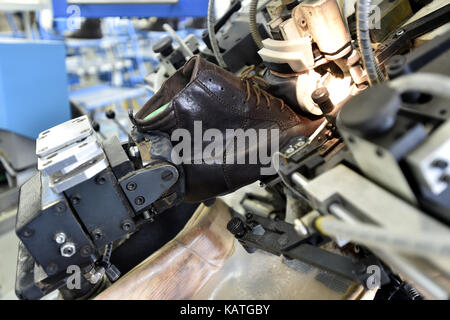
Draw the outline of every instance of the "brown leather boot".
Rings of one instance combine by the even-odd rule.
[[[162,131],[171,135],[177,129],[185,129],[194,137],[200,120],[203,131],[216,128],[222,134],[225,146],[237,140],[227,138],[227,130],[243,129],[244,131],[251,129],[279,130],[279,149],[293,137],[298,136],[308,137],[319,127],[324,119],[312,120],[295,113],[281,100],[272,96],[262,89],[262,79],[253,75],[251,67],[245,70],[240,78],[199,57],[193,57],[186,65],[164,83],[162,87],[142,108],[135,116],[135,124],[140,132]],[[231,149],[225,147],[222,154],[215,156],[223,158],[223,163],[209,163],[202,161],[196,164],[183,163],[186,180],[186,201],[192,202],[203,201],[235,190],[260,179],[263,164],[259,161],[251,164],[240,164],[227,162]],[[246,161],[250,159],[249,154],[259,147],[262,141],[258,141],[258,145],[247,143],[243,146],[237,145],[235,152],[238,157],[244,155]],[[264,142],[272,154],[275,150],[271,150],[271,136],[269,132]],[[212,141],[201,141],[201,146],[204,150]],[[195,149],[193,140],[191,150]]]

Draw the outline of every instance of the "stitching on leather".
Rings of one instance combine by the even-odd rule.
[[[224,179],[228,188],[230,189],[234,189],[235,187],[231,182],[231,178],[230,180],[231,175],[228,172],[228,165],[226,162],[227,149],[225,147],[224,157],[222,165],[223,175],[224,175]],[[249,119],[245,118],[241,124],[241,129],[242,127],[244,131],[247,130]],[[233,152],[234,154],[234,149]]]
[[[207,93],[215,98],[226,107],[230,108],[231,109],[240,115],[245,116],[247,115],[243,112],[228,104],[224,101],[218,96],[211,91],[200,79],[197,79],[199,84]]]
[[[265,117],[257,117],[255,113],[253,112],[245,113],[240,111],[233,106],[230,105],[225,102],[218,96],[214,93],[199,79],[197,79],[200,86],[210,95],[215,98],[226,107],[230,108],[243,117],[247,118],[245,119],[258,120],[271,121],[277,123],[279,127],[283,127],[283,123],[282,121],[274,120],[270,117],[269,116]]]

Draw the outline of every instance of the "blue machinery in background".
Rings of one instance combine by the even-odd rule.
[[[36,138],[39,133],[71,118],[70,113],[65,62],[66,54],[64,42],[33,41],[18,39],[1,39],[0,44],[0,129],[8,130],[30,138]]]
[[[208,0],[179,0],[178,3],[172,4],[154,4],[156,3],[143,4],[76,4],[80,9],[80,16],[90,18],[115,17],[134,17],[138,18],[153,17],[162,17],[166,18],[173,17],[206,17],[208,5]],[[54,17],[67,18],[73,14],[77,14],[75,12],[71,11],[69,7],[72,3],[68,4],[66,0],[53,0]]]

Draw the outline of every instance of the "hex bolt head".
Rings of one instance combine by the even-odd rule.
[[[135,182],[131,182],[127,184],[126,187],[128,191],[132,191],[136,190],[137,186],[137,184]]]
[[[74,243],[70,242],[68,242],[61,246],[60,250],[61,256],[68,258],[72,257],[76,252],[76,248]]]
[[[56,234],[55,235],[54,239],[57,244],[62,244],[66,242],[66,238],[67,238],[65,233],[61,232],[60,232]]]

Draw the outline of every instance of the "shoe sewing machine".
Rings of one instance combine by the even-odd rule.
[[[282,265],[291,273],[308,274],[297,264],[318,270],[314,277],[318,282],[324,273],[351,283],[354,293],[344,290],[338,298],[359,298],[368,293],[388,295],[395,291],[407,298],[448,299],[450,294],[450,4],[446,1],[422,1],[418,0],[372,1],[304,0],[252,1],[247,5],[235,0],[221,19],[208,18],[209,27],[200,40],[207,44],[190,55],[188,50],[176,51],[166,38],[156,47],[164,68],[170,65],[163,84],[137,114],[129,114],[133,127],[125,144],[116,138],[101,140],[87,116],[77,118],[41,133],[37,139],[38,173],[21,187],[16,232],[20,239],[16,286],[17,295],[23,299],[39,299],[57,290],[64,299],[103,298],[123,298],[120,292],[140,292],[135,298],[215,298],[205,288],[218,288],[222,282],[216,278],[229,272],[229,260],[259,259],[259,268],[271,259],[283,259]],[[199,160],[175,161],[174,154],[180,141],[173,138],[178,129],[194,135],[195,124],[201,122],[203,130],[214,129],[224,147],[214,153],[215,160],[224,160],[229,155],[227,130],[278,130],[279,148],[269,148],[274,172],[261,175],[262,164]],[[248,193],[242,199],[243,214],[224,204],[222,197],[256,181],[265,192],[264,196]],[[190,255],[180,260],[166,260],[167,256],[179,257],[186,246],[199,255],[217,262],[222,270],[217,273]],[[140,273],[132,269],[137,265],[138,270],[161,277],[155,270],[161,264],[170,275],[159,281],[150,279],[144,284],[148,292],[138,291]],[[68,288],[69,266],[79,266],[82,273],[80,288]],[[167,277],[187,286],[159,296],[155,287],[167,285]],[[232,154],[247,159],[256,145],[249,142]],[[205,140],[187,144],[202,151],[208,144]],[[273,141],[269,134],[265,139],[259,136],[258,148]],[[192,270],[180,273],[181,265],[192,266]],[[208,249],[194,247],[206,239]],[[258,268],[248,268],[246,272],[258,273]],[[240,298],[231,294],[218,297]]]

